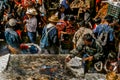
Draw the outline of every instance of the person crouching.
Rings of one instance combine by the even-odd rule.
[[[20,49],[21,40],[19,36],[15,30],[14,29],[15,25],[16,26],[17,21],[13,18],[8,21],[9,27],[8,26],[5,30],[5,38],[8,45],[8,49],[10,50],[10,53],[16,54],[20,52],[19,48]]]

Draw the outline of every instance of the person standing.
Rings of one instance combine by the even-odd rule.
[[[71,14],[71,9],[70,8],[69,1],[68,0],[64,0],[61,2],[61,6],[62,4],[65,8],[65,12],[64,10],[65,15]]]
[[[57,15],[59,19],[63,19],[65,17],[64,10],[65,12],[65,7],[62,5],[60,5],[57,10],[59,10],[55,13],[56,17]]]
[[[37,22],[37,18],[36,17],[37,13],[35,9],[34,8],[27,10],[27,12],[26,13],[28,17],[29,18],[23,21],[26,22],[26,27],[29,39],[30,39],[31,43],[35,43],[36,41],[36,34]]]
[[[105,56],[106,58],[108,56],[109,52],[114,51],[115,51],[115,44],[114,46],[115,42],[114,44],[115,38],[114,29],[112,28],[110,24],[113,22],[113,17],[109,15],[105,16],[105,17],[102,21],[102,23],[97,26],[93,31],[97,39],[100,43],[102,45]]]
[[[76,48],[79,44],[80,43],[82,42],[80,41],[84,41],[82,39],[84,35],[88,33],[92,35],[94,37],[93,31],[91,30],[89,24],[85,24],[85,22],[82,22],[80,25],[80,27],[75,33],[73,37],[72,41],[74,44],[74,48]]]
[[[42,33],[42,37],[40,41],[41,54],[42,53],[44,53],[47,54],[45,53],[50,54],[58,54],[59,53],[58,50],[59,52],[58,47],[59,42],[58,39],[58,31],[56,27],[56,24],[58,21],[59,20],[57,16],[54,15],[49,18],[48,19],[49,23],[45,26],[44,27]]]

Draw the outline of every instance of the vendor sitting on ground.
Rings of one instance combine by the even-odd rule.
[[[83,42],[82,40],[80,44],[79,42],[78,48],[77,46],[75,50],[74,48],[71,52],[72,54],[67,56],[66,59],[66,61],[70,61],[70,59],[76,56],[82,57],[83,59],[83,66],[85,70],[85,73],[89,71],[87,70],[93,71],[94,70],[94,66],[93,66],[96,61],[100,60],[103,54],[103,50],[101,45],[88,33],[89,34],[85,34],[83,37]]]

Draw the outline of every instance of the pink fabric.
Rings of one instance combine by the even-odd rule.
[[[27,1],[28,0],[21,0],[23,8],[24,6],[25,8]]]
[[[61,36],[61,31],[65,31],[64,30],[67,25],[67,23],[65,21],[61,20],[56,26],[56,27],[58,31],[58,36],[59,40]]]
[[[26,2],[31,1],[34,3],[37,1],[35,0],[21,0],[22,4],[23,7],[27,7],[28,5],[28,3]]]

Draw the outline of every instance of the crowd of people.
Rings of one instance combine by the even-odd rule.
[[[102,0],[77,0],[76,4],[78,4],[77,9],[76,7],[72,7],[75,0],[60,0],[60,2],[57,8],[54,12],[55,13],[48,14],[50,13],[48,9],[45,5],[46,2],[43,0],[3,0],[5,1],[1,1],[0,12],[0,25],[1,31],[3,31],[5,36],[5,40],[11,53],[16,54],[23,50],[21,49],[27,48],[22,44],[29,43],[33,43],[39,45],[42,54],[70,54],[66,57],[66,61],[68,61],[75,56],[78,56],[83,58],[83,64],[85,68],[85,71],[88,72],[88,67],[86,70],[87,64],[88,64],[92,66],[96,61],[100,60],[104,62],[109,55],[110,60],[112,59],[113,62],[118,61],[119,57],[118,53],[120,53],[120,23],[120,14],[117,19],[110,15],[107,15],[107,11],[109,3],[101,1]],[[38,37],[40,38],[38,41]]]

